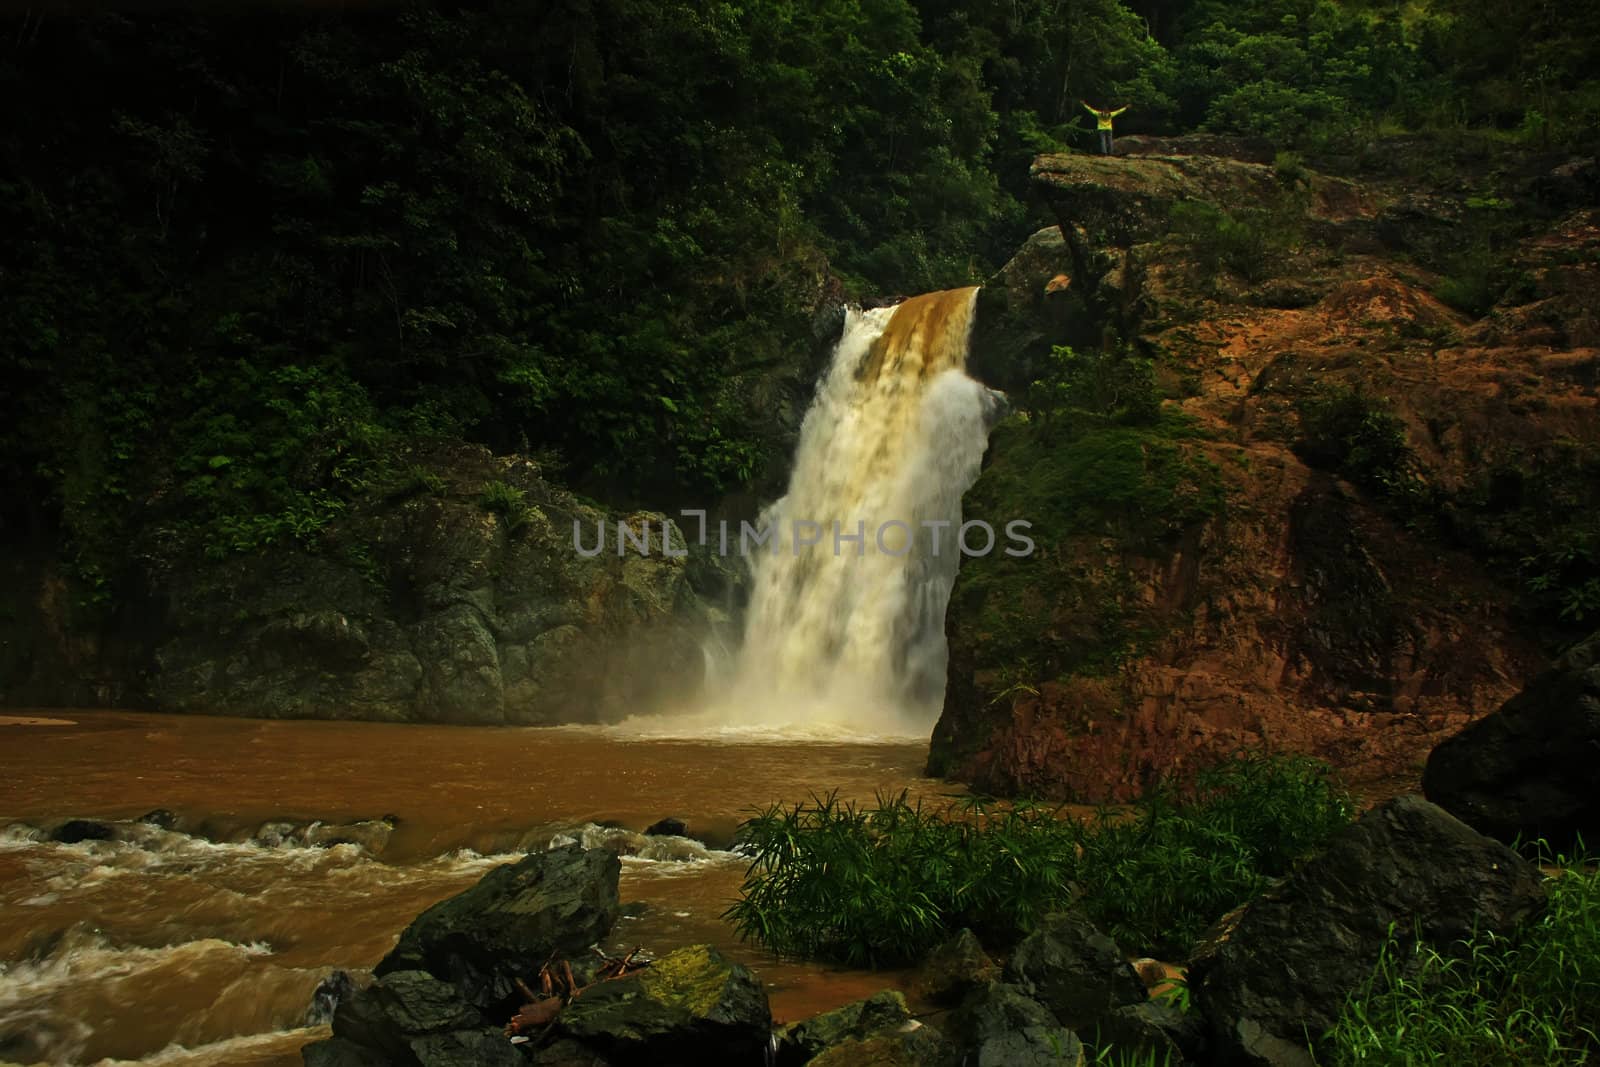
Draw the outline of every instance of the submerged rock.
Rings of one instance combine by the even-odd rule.
[[[1443,951],[1474,933],[1507,932],[1539,908],[1544,897],[1539,871],[1500,843],[1487,838],[1421,797],[1402,797],[1375,808],[1334,838],[1327,849],[1241,911],[1233,930],[1216,939],[1190,964],[1189,981],[1194,1001],[1206,1018],[1218,1063],[1308,1067],[1314,1062],[1306,1047],[1333,1025],[1347,997],[1369,978],[1390,935],[1409,941],[1415,935]]]
[[[687,836],[687,825],[684,820],[674,817],[666,817],[654,823],[643,832],[647,836]]]
[[[556,1018],[558,1031],[598,1051],[609,1063],[655,1065],[762,1062],[770,1044],[771,1018],[765,989],[746,967],[728,960],[708,944],[683,948],[657,960],[641,972],[593,986],[574,999]]]
[[[1005,969],[1005,979],[1045,1004],[1067,1027],[1084,1028],[1120,1006],[1144,1002],[1149,995],[1137,972],[1110,938],[1098,931],[1085,917],[1073,911],[1049,915],[1017,946]]]
[[[1600,841],[1600,791],[1595,788],[1597,764],[1600,760],[1600,636],[1600,631],[1577,645],[1496,712],[1476,722],[1435,748],[1428,760],[1421,784],[1428,798],[1476,829],[1504,841],[1547,839],[1556,850],[1571,850],[1580,836],[1589,843]]]
[[[317,847],[327,847],[343,844],[355,844],[371,855],[377,855],[385,849],[395,825],[386,820],[373,819],[341,824],[314,823],[307,827],[304,835],[306,844]]]
[[[82,819],[71,819],[57,827],[51,835],[52,840],[65,844],[74,844],[86,841],[111,840],[116,837],[115,827],[109,823],[96,820]]]
[[[519,862],[496,868],[467,890],[426,910],[402,934],[397,945],[374,969],[380,977],[399,971],[418,970],[455,983],[466,999],[479,1008],[503,1009],[516,998],[515,979],[528,979],[551,954],[579,955],[606,935],[619,917],[619,859],[607,852],[568,846],[530,855]]]
[[[176,830],[180,821],[180,816],[171,810],[164,809],[155,809],[142,815],[137,822],[163,830],[170,831]]]

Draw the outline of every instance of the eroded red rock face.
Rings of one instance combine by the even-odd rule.
[[[1131,598],[1154,633],[1113,669],[1021,678],[1009,665],[986,660],[980,613],[964,609],[959,585],[948,622],[952,663],[944,715],[935,733],[930,768],[992,792],[1094,802],[1129,799],[1155,776],[1180,774],[1247,747],[1306,753],[1330,760],[1356,783],[1414,784],[1432,746],[1513,695],[1560,641],[1565,621],[1529,612],[1524,576],[1472,530],[1449,528],[1450,501],[1471,497],[1491,516],[1502,487],[1512,515],[1547,460],[1599,450],[1600,209],[1577,205],[1517,246],[1513,260],[1523,279],[1488,313],[1475,319],[1431,295],[1440,278],[1415,248],[1385,246],[1386,223],[1408,191],[1393,184],[1335,182],[1312,175],[1306,227],[1265,276],[1250,284],[1226,273],[1201,281],[1182,250],[1139,216],[1184,193],[1216,200],[1237,176],[1242,191],[1257,191],[1271,169],[1234,160],[1096,160],[1084,168],[1056,156],[1037,176],[1054,203],[1070,248],[1038,269],[1041,291],[1056,271],[1072,270],[1075,290],[1090,291],[1146,350],[1161,353],[1162,374],[1184,373],[1188,395],[1171,400],[1204,431],[1190,447],[1216,466],[1226,490],[1227,506],[1154,550],[1139,551],[1113,536],[1064,538],[1045,549],[1132,575]],[[1378,399],[1403,429],[1416,486],[1386,487],[1329,464],[1307,447],[1306,401],[1337,388]],[[1080,635],[1092,613],[1084,603],[1055,603],[1038,618],[1041,630],[1065,643]],[[1426,523],[1396,501],[1425,489],[1430,495]],[[1151,166],[1152,174],[1119,175],[1111,166]],[[1432,199],[1426,209],[1441,217],[1453,209]],[[1514,484],[1496,487],[1501,466]]]

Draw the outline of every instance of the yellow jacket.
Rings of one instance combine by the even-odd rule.
[[[1126,106],[1112,110],[1100,110],[1092,107],[1085,102],[1083,106],[1091,113],[1096,116],[1098,130],[1111,130],[1113,126],[1113,118],[1129,109]]]

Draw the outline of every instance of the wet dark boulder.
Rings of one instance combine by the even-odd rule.
[[[728,960],[708,944],[680,949],[652,962],[650,966],[626,977],[599,983],[572,1000],[556,1018],[559,1033],[597,1051],[609,1064],[660,1067],[714,1063],[761,1064],[770,1046],[771,1016],[765,989],[747,968]]]
[[[934,1028],[911,1019],[896,1030],[882,1030],[860,1037],[850,1037],[826,1049],[808,1062],[808,1067],[959,1067],[962,1061],[958,1050]]]
[[[1145,1001],[1149,995],[1142,980],[1112,939],[1098,931],[1083,915],[1070,911],[1049,915],[1016,948],[1006,966],[1004,978],[1047,1006],[1063,1024],[1074,1029],[1085,1028],[1116,1008]]]
[[[1151,1000],[1117,1008],[1097,1020],[1091,1033],[1098,1044],[1113,1047],[1119,1051],[1152,1058],[1155,1063],[1177,1064],[1202,1059],[1207,1044],[1204,1020],[1162,1001]]]
[[[428,909],[407,927],[395,948],[374,969],[378,976],[416,969],[454,984],[471,1004],[496,1013],[512,1006],[517,998],[516,979],[528,979],[551,954],[578,956],[607,935],[621,912],[618,894],[620,861],[610,852],[573,845],[533,854],[516,863],[495,868],[469,889]]]
[[[337,1056],[356,1050],[380,1055],[384,1062],[426,1067],[453,1067],[457,1064],[516,1064],[519,1056],[503,1034],[493,1029],[484,1014],[468,1003],[454,986],[418,969],[393,972],[341,1001],[333,1015],[332,1030],[338,1046],[313,1053],[309,1047],[303,1056],[307,1063],[343,1063]]]
[[[1188,976],[1192,998],[1207,1022],[1214,1058],[1225,1064],[1309,1067],[1313,1062],[1307,1047],[1334,1023],[1347,997],[1369,978],[1391,933],[1403,940],[1419,937],[1443,952],[1475,932],[1508,932],[1540,908],[1544,897],[1539,871],[1502,844],[1480,834],[1435,805],[1415,796],[1395,799],[1372,810],[1333,839],[1328,848],[1237,914],[1232,930],[1211,939],[1191,963]]]
[[[913,980],[913,989],[917,995],[931,1003],[945,1005],[957,1004],[972,991],[1000,978],[1000,970],[985,952],[977,937],[969,930],[964,929],[933,949],[923,961]]]
[[[1504,841],[1546,839],[1558,850],[1571,850],[1579,836],[1589,843],[1600,841],[1600,790],[1595,789],[1596,767],[1600,765],[1600,632],[1574,647],[1497,711],[1477,721],[1433,749],[1421,783],[1427,798],[1479,831]]]
[[[1084,1062],[1084,1048],[1076,1035],[1062,1024],[1053,1012],[1017,986],[1005,983],[992,983],[972,993],[950,1017],[948,1031],[965,1052],[962,1062],[970,1067],[1077,1067]]]
[[[776,1036],[775,1067],[800,1067],[811,1062],[824,1051],[848,1041],[861,1041],[882,1032],[898,1032],[912,1020],[904,996],[895,991],[886,990],[869,997],[782,1028]]]
[[[684,820],[674,817],[666,817],[650,825],[643,833],[647,836],[688,836],[688,827]]]
[[[116,836],[116,829],[112,824],[96,820],[84,819],[70,819],[55,829],[51,836],[53,841],[64,844],[74,844],[87,841],[113,840]]]

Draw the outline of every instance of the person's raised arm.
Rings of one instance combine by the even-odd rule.
[[[1121,114],[1130,108],[1126,105],[1125,106],[1118,108],[1110,113],[1111,117],[1114,117]]]

